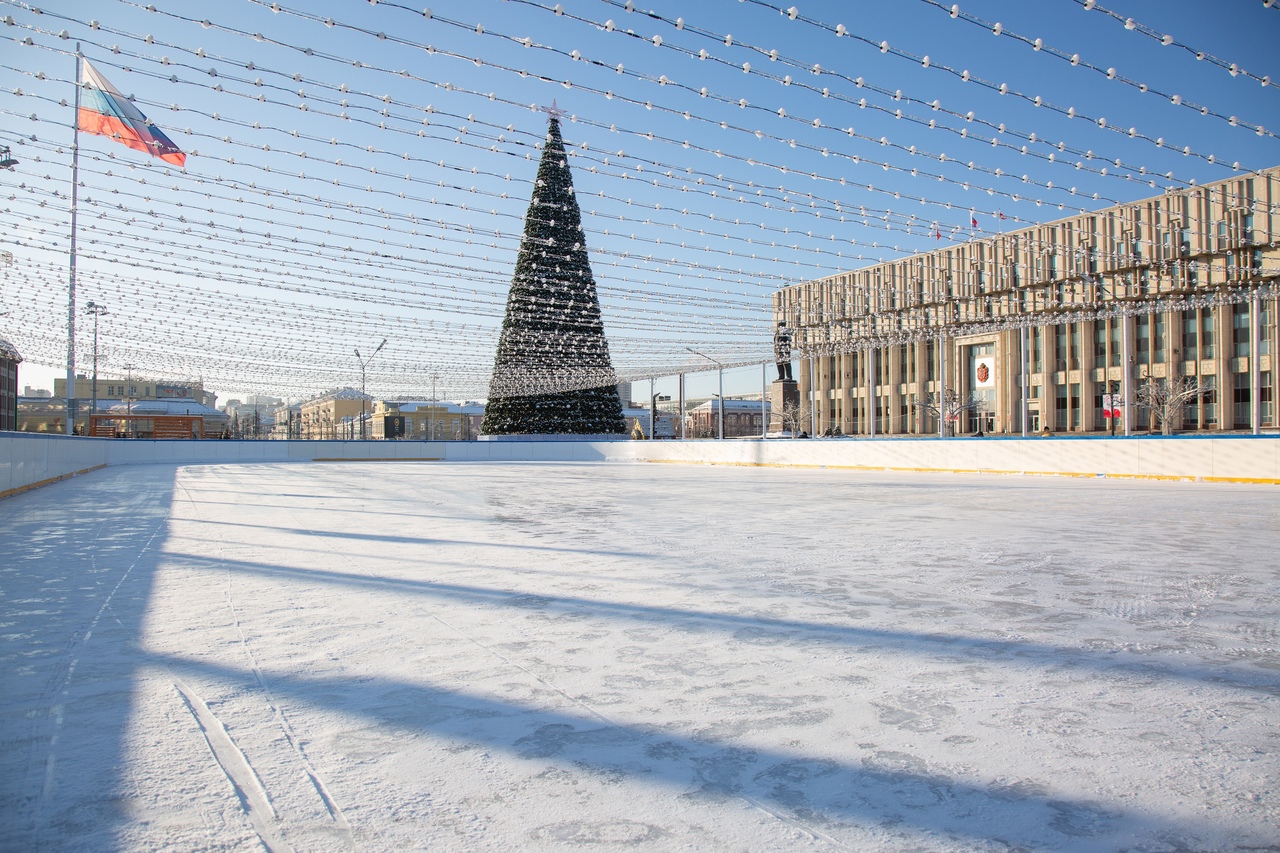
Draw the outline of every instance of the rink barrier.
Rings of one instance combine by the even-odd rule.
[[[221,441],[110,439],[0,431],[0,498],[105,466],[137,464],[223,464],[362,461],[507,462],[639,462],[831,469],[852,472],[861,471],[1058,476],[1280,485],[1280,435],[1097,437],[1085,436],[953,438],[944,440],[928,437],[810,439],[806,440],[587,441],[559,440],[483,442],[473,441]]]
[[[0,500],[31,490],[35,489],[107,467],[105,463],[48,478],[35,482],[10,488],[0,492]]]

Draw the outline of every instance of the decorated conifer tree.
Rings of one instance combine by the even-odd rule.
[[[580,214],[558,120],[558,110],[552,109],[544,146],[508,298],[481,433],[491,435],[532,434],[623,434],[626,430],[603,324],[595,282],[591,271]]]

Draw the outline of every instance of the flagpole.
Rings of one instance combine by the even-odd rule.
[[[72,173],[71,201],[68,306],[68,349],[66,391],[66,435],[73,435],[75,426],[75,346],[77,230],[78,176],[78,129],[81,98],[82,61],[81,44],[76,43],[75,112],[73,120]]]

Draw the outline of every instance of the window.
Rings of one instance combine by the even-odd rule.
[[[1123,318],[1111,318],[1108,322],[1110,337],[1110,366],[1121,366],[1123,355],[1121,337]]]
[[[1198,360],[1198,333],[1199,325],[1198,314],[1196,310],[1192,309],[1185,312],[1183,316],[1183,327],[1182,342],[1183,358],[1192,361]]]
[[[1107,320],[1100,319],[1095,322],[1094,337],[1094,359],[1095,365],[1100,366],[1105,365],[1107,360]]]
[[[1233,353],[1235,357],[1246,357],[1250,355],[1250,307],[1248,303],[1237,303],[1232,306],[1233,346]]]
[[[1066,332],[1066,326],[1063,324],[1059,324],[1054,327],[1055,333],[1055,348],[1056,370],[1066,370],[1067,345]]]
[[[1260,334],[1258,344],[1258,355],[1269,355],[1271,351],[1270,345],[1271,341],[1270,331],[1274,321],[1273,309],[1271,301],[1261,301],[1260,306],[1259,318]]]
[[[1182,416],[1183,429],[1198,429],[1200,425],[1200,401],[1196,398],[1190,398],[1184,405]]]
[[[1069,387],[1070,424],[1073,429],[1079,429],[1081,425],[1081,387],[1080,383],[1071,383]]]
[[[1246,373],[1234,374],[1234,428],[1249,428],[1251,424],[1251,391],[1250,374]]]
[[[1137,315],[1135,319],[1135,351],[1137,364],[1150,364],[1151,324],[1151,315]]]
[[[1201,312],[1201,320],[1200,357],[1204,359],[1213,358],[1215,354],[1214,318],[1212,310],[1206,309]]]
[[[1067,356],[1068,364],[1068,369],[1079,369],[1080,365],[1079,361],[1080,345],[1080,323],[1068,323],[1069,351]]]
[[[1272,375],[1270,371],[1260,372],[1259,394],[1260,424],[1266,426],[1276,426],[1274,407],[1273,404],[1274,400],[1272,383],[1271,379]]]
[[[1166,361],[1166,352],[1167,348],[1166,343],[1167,338],[1166,329],[1166,315],[1162,313],[1158,313],[1154,315],[1154,344],[1155,350],[1153,358],[1153,362],[1158,363],[1162,363]]]

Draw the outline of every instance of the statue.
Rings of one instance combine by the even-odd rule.
[[[775,360],[778,373],[778,381],[792,381],[791,346],[792,337],[785,322],[779,322],[774,337]]]

